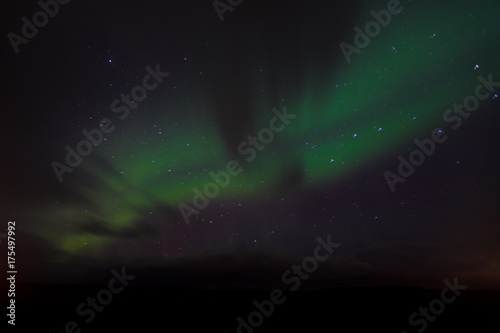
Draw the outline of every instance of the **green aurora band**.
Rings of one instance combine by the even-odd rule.
[[[382,30],[360,54],[353,54],[351,63],[342,62],[328,75],[330,84],[319,91],[313,88],[314,78],[297,88],[300,93],[285,103],[290,113],[298,116],[281,132],[275,134],[275,138],[249,165],[241,164],[244,171],[232,180],[209,205],[235,200],[260,200],[282,180],[283,169],[291,162],[300,165],[304,174],[304,186],[309,188],[333,183],[349,172],[358,172],[382,157],[390,163],[396,160],[401,144],[413,145],[413,139],[428,137],[434,128],[441,127],[448,134],[442,115],[444,111],[473,93],[479,76],[498,78],[497,56],[493,52],[492,40],[500,30],[499,7],[483,1],[460,5],[457,1],[415,6],[415,2],[402,1],[405,10],[399,15],[393,16],[390,25]],[[84,199],[71,206],[43,208],[52,221],[56,221],[56,227],[48,230],[41,224],[38,235],[56,244],[66,253],[98,256],[113,240],[112,236],[78,232],[72,226],[91,221],[116,231],[130,227],[149,211],[166,205],[176,211],[179,203],[192,204],[193,188],[201,188],[211,180],[207,172],[223,170],[230,159],[213,120],[196,116],[197,110],[181,110],[185,115],[180,127],[168,122],[156,121],[163,134],[141,134],[141,125],[129,118],[122,123],[116,121],[117,131],[127,135],[114,134],[73,172],[62,186],[70,186]],[[281,109],[284,105],[272,105],[277,101],[263,101],[269,108],[256,119],[256,129],[268,127],[272,107]],[[78,174],[91,176],[92,182],[77,181]],[[346,41],[351,44],[355,33],[351,29]],[[90,251],[84,243],[93,243],[95,249]],[[362,28],[372,18],[357,24]],[[480,61],[480,70],[475,71],[473,66]],[[367,10],[384,8],[377,7],[372,3]],[[148,111],[141,105],[137,113]],[[136,140],[130,140],[130,134],[138,136]],[[121,153],[117,147],[127,147]],[[98,162],[97,156],[107,163]],[[476,59],[476,54],[481,54],[481,59]]]

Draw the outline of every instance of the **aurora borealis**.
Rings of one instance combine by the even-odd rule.
[[[72,0],[29,42],[14,53],[7,37],[4,41],[5,110],[2,174],[3,221],[17,220],[19,234],[19,265],[26,271],[25,282],[74,283],[96,279],[92,272],[110,270],[123,263],[151,272],[168,268],[184,277],[150,277],[153,282],[218,288],[226,285],[242,288],[266,288],[276,283],[284,266],[310,253],[317,237],[330,235],[341,246],[311,279],[310,289],[349,285],[398,285],[439,288],[443,279],[458,276],[473,289],[499,288],[498,164],[499,88],[492,92],[456,131],[442,114],[472,94],[481,80],[500,81],[497,35],[500,30],[500,5],[495,1],[400,1],[401,9],[362,50],[346,60],[340,43],[354,44],[355,34],[374,18],[372,12],[387,9],[387,1],[361,1],[346,3],[318,0],[311,3],[244,1],[220,20],[210,1],[144,3],[134,1],[85,4]],[[449,137],[392,193],[383,173],[397,173],[399,155],[406,157],[417,147],[413,141],[428,138],[437,127]],[[65,163],[68,145],[74,149],[90,130],[102,128],[101,119],[111,120],[113,127],[77,166],[59,179],[51,163]],[[270,126],[270,121],[285,110],[292,116],[281,131],[270,130],[272,137],[258,148],[250,161],[241,146]],[[3,26],[4,34],[20,30],[20,18],[37,10],[36,3],[13,4]],[[193,198],[209,183],[217,183],[218,192],[186,222],[179,205],[194,207]],[[166,73],[140,100],[133,102],[134,88],[156,69]],[[213,176],[227,170],[230,162],[241,169],[223,187]],[[231,279],[233,270],[251,273],[243,280]]]

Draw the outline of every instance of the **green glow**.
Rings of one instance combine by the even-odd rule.
[[[275,134],[275,140],[251,163],[242,165],[243,172],[231,180],[230,185],[221,190],[216,200],[231,200],[233,196],[237,198],[262,197],[282,180],[285,164],[282,159],[291,155],[302,164],[307,186],[315,186],[340,179],[348,171],[366,166],[382,153],[388,154],[402,142],[412,145],[413,139],[428,137],[434,128],[444,126],[442,115],[445,110],[474,92],[479,73],[473,71],[474,59],[459,56],[468,51],[468,47],[488,48],[491,41],[479,38],[483,31],[474,30],[470,17],[463,17],[462,13],[484,17],[492,31],[499,31],[498,13],[485,3],[476,3],[461,7],[431,5],[432,9],[406,2],[403,14],[393,17],[392,23],[379,34],[361,54],[354,54],[352,64],[339,63],[335,72],[329,74],[331,84],[322,91],[313,91],[312,82],[304,82],[299,96],[292,96],[292,105],[300,105],[299,109],[288,108],[289,113],[298,115],[283,132]],[[207,172],[224,170],[228,159],[224,145],[211,120],[203,120],[191,114],[185,118],[189,128],[178,128],[166,122],[160,125],[162,133],[150,138],[142,137],[140,123],[117,124],[126,135],[122,137],[115,135],[108,140],[112,143],[99,147],[99,153],[115,170],[107,170],[88,159],[76,171],[90,174],[96,181],[92,184],[75,185],[75,190],[90,203],[89,214],[79,218],[86,207],[76,207],[65,212],[51,213],[56,218],[71,220],[70,224],[93,220],[115,230],[132,226],[144,212],[165,205],[176,208],[179,203],[191,204],[194,187],[202,189],[205,184],[212,181]],[[62,250],[72,253],[85,252],[85,242],[93,242],[103,246],[111,239],[87,234],[75,234],[61,226],[66,234],[45,232],[44,236],[59,244]],[[257,118],[258,128],[266,127],[272,114],[271,108]],[[482,75],[494,73],[497,68],[490,67]],[[484,62],[495,64],[495,54]],[[463,68],[457,72],[457,64],[463,64]]]

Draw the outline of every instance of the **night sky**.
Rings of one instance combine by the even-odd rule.
[[[18,272],[20,282],[67,284],[104,283],[111,270],[125,267],[136,276],[135,285],[249,289],[283,287],[281,273],[314,252],[319,237],[341,244],[327,261],[321,263],[302,288],[314,290],[339,286],[403,286],[441,288],[443,279],[456,277],[471,289],[500,289],[499,184],[500,65],[498,40],[500,8],[498,1],[402,1],[386,26],[347,59],[341,46],[345,42],[355,49],[355,26],[365,32],[365,24],[375,19],[369,11],[387,10],[388,1],[244,1],[220,18],[211,1],[72,1],[62,6],[34,36],[14,47],[7,34],[22,35],[23,15],[31,21],[40,7],[36,1],[3,1],[2,6],[2,86],[1,232],[6,234],[7,222],[15,219]],[[405,169],[407,178],[397,172],[402,160],[411,160],[419,165]],[[193,198],[211,183],[207,200]],[[67,153],[78,148],[87,156],[72,157],[67,161]],[[429,154],[417,153],[417,141],[426,143]],[[470,96],[485,96],[476,105]]]

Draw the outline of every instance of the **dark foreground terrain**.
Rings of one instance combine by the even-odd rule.
[[[329,290],[286,292],[284,303],[275,306],[269,317],[264,319],[262,324],[256,328],[240,326],[237,320],[239,316],[246,319],[250,313],[256,310],[253,301],[265,302],[270,296],[270,290],[198,290],[128,286],[90,320],[91,315],[87,307],[81,307],[88,312],[81,316],[76,313],[76,308],[89,297],[95,297],[103,286],[85,286],[79,287],[46,285],[42,286],[25,286],[27,294],[18,298],[15,328],[9,325],[8,331],[64,332],[67,322],[74,321],[78,327],[69,326],[68,332],[110,332],[245,332],[364,332],[368,331],[389,332],[453,332],[462,331],[479,332],[498,331],[500,308],[500,292],[465,290],[437,316],[429,314],[434,321],[425,323],[420,315],[414,317],[418,324],[410,325],[409,317],[421,307],[428,307],[432,300],[440,298],[441,290],[429,290],[417,288],[386,287],[333,288]],[[259,315],[254,315],[254,320],[259,321]]]

